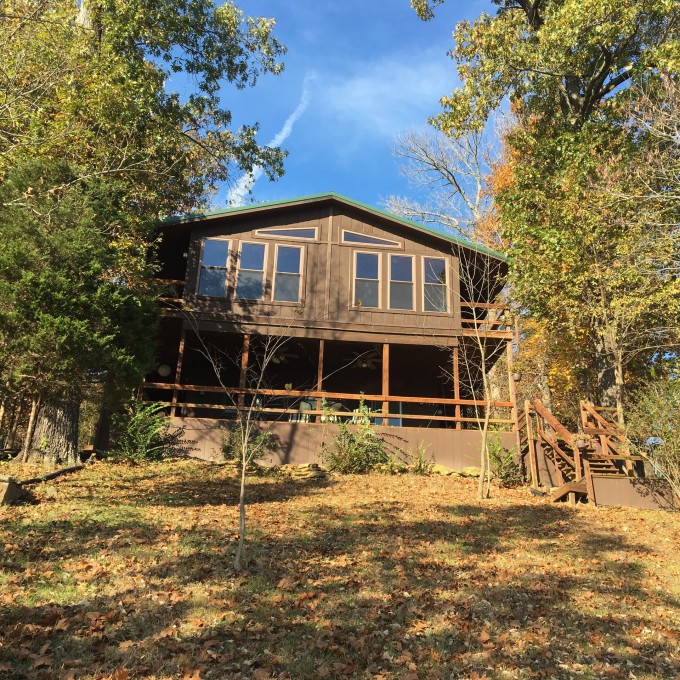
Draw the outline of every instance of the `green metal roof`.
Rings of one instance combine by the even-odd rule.
[[[218,217],[299,203],[305,203],[332,199],[374,214],[410,228],[458,245],[470,249],[507,261],[506,257],[500,253],[481,245],[475,244],[462,238],[453,236],[423,224],[397,216],[364,203],[349,198],[336,193],[331,192],[275,201],[257,203],[178,216],[164,220],[162,224],[182,223]]]

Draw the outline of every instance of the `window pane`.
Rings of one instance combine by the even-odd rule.
[[[379,306],[378,283],[377,281],[368,281],[356,280],[355,285],[355,296],[354,303],[356,306],[371,307],[376,308]]]
[[[229,242],[227,241],[215,239],[205,239],[203,245],[202,265],[209,266],[226,267],[228,252]]]
[[[378,279],[379,257],[377,254],[363,253],[357,253],[356,258],[356,270],[355,277],[362,279]]]
[[[392,281],[411,282],[413,281],[412,272],[412,258],[404,256],[391,256],[390,260],[391,268],[391,272],[390,277]]]
[[[426,284],[431,283],[441,284],[446,283],[446,261],[438,258],[426,258],[424,260],[424,281]]]
[[[299,229],[266,229],[258,230],[257,234],[273,237],[288,238],[295,238],[316,239],[316,230],[313,228],[301,228]]]
[[[300,270],[301,248],[299,247],[279,246],[277,250],[277,260],[276,271],[279,272],[299,274]]]
[[[257,270],[264,270],[264,262],[265,244],[243,243],[241,247],[240,266],[241,269]]]
[[[343,242],[348,243],[361,243],[366,244],[396,247],[400,245],[398,242],[388,240],[349,231],[343,231]]]
[[[278,273],[277,272],[275,282],[274,301],[299,302],[299,289],[300,277],[298,274]]]
[[[410,283],[391,282],[390,285],[390,308],[395,309],[403,309],[408,310],[413,309],[413,297],[412,293],[413,285]]]
[[[225,297],[225,281],[226,269],[217,269],[201,268],[198,294],[203,295],[221,297]]]
[[[240,271],[238,275],[237,289],[236,291],[237,297],[244,299],[259,300],[263,294],[263,272]]]
[[[446,286],[435,284],[426,284],[424,287],[424,311],[447,312],[446,295]]]

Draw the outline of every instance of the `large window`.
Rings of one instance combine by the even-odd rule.
[[[207,238],[203,240],[198,288],[198,294],[207,296],[224,297],[226,292],[227,267],[229,251],[229,241],[213,238]]]
[[[266,245],[259,243],[242,242],[241,248],[236,288],[236,296],[241,299],[252,300],[258,300],[262,299],[264,292],[264,279],[265,259]]]
[[[447,312],[448,307],[447,302],[447,296],[446,260],[442,258],[423,257],[424,304],[424,310],[431,312]]]
[[[274,280],[274,287],[273,300],[279,302],[292,302],[296,303],[300,301],[301,276],[302,264],[302,247],[277,245],[276,250],[276,258]]]
[[[379,286],[380,276],[380,268],[379,255],[375,253],[355,252],[355,259],[354,288],[354,305],[360,307],[378,308],[380,305]]]
[[[390,272],[389,303],[390,309],[407,310],[413,310],[414,306],[413,299],[413,260],[412,256],[398,255],[390,255]]]

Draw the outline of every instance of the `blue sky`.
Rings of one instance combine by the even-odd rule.
[[[439,98],[453,89],[458,82],[454,63],[446,53],[453,47],[452,30],[458,20],[475,18],[491,5],[485,0],[465,2],[451,0],[440,7],[434,20],[422,23],[406,0],[241,0],[238,5],[247,15],[275,17],[277,38],[288,47],[283,75],[262,77],[252,90],[225,93],[224,104],[233,111],[235,124],[258,121],[261,127],[257,139],[264,144],[285,136],[282,146],[288,150],[284,177],[272,184],[262,175],[251,188],[256,201],[276,200],[332,191],[378,207],[390,194],[409,195],[408,183],[400,172],[400,161],[392,156],[397,133],[425,127],[428,117],[439,112]],[[223,207],[227,198],[226,186],[214,200],[214,207]]]

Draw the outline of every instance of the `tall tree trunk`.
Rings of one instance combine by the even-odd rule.
[[[31,408],[22,450],[20,460],[24,463],[28,462],[31,443],[34,433],[37,413],[40,402],[39,398],[31,399]]]
[[[36,424],[31,443],[28,458],[29,462],[41,463],[46,467],[50,467],[74,465],[79,462],[78,447],[78,432],[80,408],[80,399],[73,393],[63,400],[45,400],[41,404],[36,417]]]
[[[597,375],[597,391],[600,405],[606,407],[617,407],[617,383],[615,355],[612,340],[612,335],[610,329],[603,329],[597,336],[595,350],[595,364]]]

